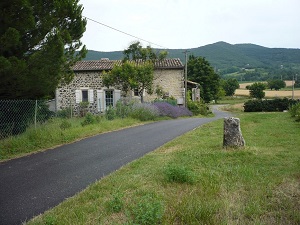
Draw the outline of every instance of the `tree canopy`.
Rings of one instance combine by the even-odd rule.
[[[233,96],[235,94],[235,90],[239,88],[239,84],[237,80],[234,78],[230,78],[226,80],[222,80],[221,85],[222,83],[222,88],[224,89],[226,97],[227,96]]]
[[[114,68],[103,76],[103,82],[106,87],[115,86],[121,89],[125,95],[131,90],[137,90],[142,102],[143,102],[143,92],[145,91],[149,94],[153,93],[154,66],[154,61],[164,59],[167,55],[167,51],[162,51],[158,53],[154,53],[154,50],[149,46],[143,48],[139,41],[131,44],[128,48],[124,50],[124,57],[122,65],[115,65]],[[137,62],[140,60],[142,62]]]
[[[260,99],[264,98],[265,94],[264,90],[266,89],[266,84],[264,83],[258,82],[256,82],[246,88],[250,90],[250,97]]]
[[[81,49],[82,44],[80,40],[85,30],[86,20],[82,18],[82,5],[78,4],[79,0],[66,0],[62,1],[52,0],[13,0],[9,1],[1,1],[0,6],[0,75],[1,82],[0,93],[0,99],[40,99],[52,94],[60,82],[69,82],[73,77],[72,65],[85,56],[86,52],[85,45]]]
[[[272,89],[279,90],[282,88],[285,88],[286,87],[286,83],[282,80],[278,79],[276,80],[269,80],[267,81],[268,87],[269,88],[272,90]]]
[[[190,55],[189,58],[187,68],[187,75],[189,80],[199,83],[201,87],[200,89],[201,95],[205,102],[211,102],[209,101],[214,100],[218,99],[218,96],[220,88],[220,78],[218,74],[214,72],[214,70],[206,59],[202,57],[195,57],[194,55]]]

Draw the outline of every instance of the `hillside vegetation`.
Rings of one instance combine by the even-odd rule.
[[[265,80],[275,78],[282,78],[286,80],[291,80],[293,75],[299,74],[300,68],[300,49],[269,48],[253,44],[237,44],[233,45],[225,42],[219,42],[196,48],[188,49],[189,53],[195,56],[201,56],[206,58],[209,62],[218,72],[223,78],[233,77],[239,80],[253,81],[258,80]],[[84,60],[97,60],[103,58],[108,58],[114,60],[123,58],[123,54],[122,51],[108,52],[99,52],[90,50]],[[186,57],[183,53],[185,49],[166,49],[169,53],[168,57],[173,58],[180,58],[184,62]]]

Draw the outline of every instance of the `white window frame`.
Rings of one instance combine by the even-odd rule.
[[[85,88],[82,88],[75,90],[75,103],[79,103],[83,101],[83,91],[87,91],[88,97],[87,102],[92,103],[94,103],[94,91],[93,89]]]

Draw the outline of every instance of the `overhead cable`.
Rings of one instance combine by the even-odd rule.
[[[101,25],[109,28],[116,31],[124,34],[131,37],[138,39],[153,45],[158,46],[164,49],[169,49],[163,46],[150,41],[148,41],[139,37],[133,35],[128,33],[115,28],[100,22],[93,19],[89,18],[85,16],[83,16],[85,19],[86,17],[86,19]]]

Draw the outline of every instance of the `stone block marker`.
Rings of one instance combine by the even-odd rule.
[[[225,117],[224,120],[224,130],[223,143],[223,147],[241,147],[245,146],[245,141],[242,135],[242,133],[240,127],[240,120],[239,118],[229,117]]]

